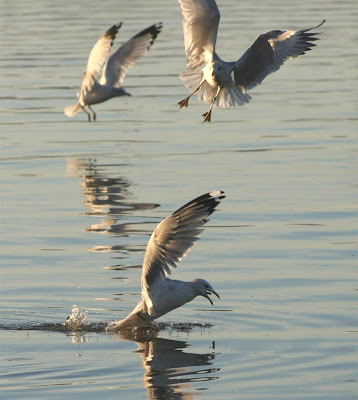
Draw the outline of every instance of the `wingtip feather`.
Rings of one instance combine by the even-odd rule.
[[[154,41],[160,33],[163,26],[162,22],[159,22],[148,27],[141,31],[133,37],[135,38],[143,36],[147,34],[150,34],[151,36],[151,41],[149,47],[154,43]]]

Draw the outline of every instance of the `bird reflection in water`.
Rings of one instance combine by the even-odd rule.
[[[128,340],[136,342],[138,346],[138,350],[136,352],[141,354],[143,360],[142,363],[144,370],[143,382],[146,390],[148,399],[165,400],[177,400],[181,399],[185,400],[194,399],[193,386],[194,382],[201,382],[200,386],[200,390],[208,390],[207,384],[202,383],[220,378],[217,374],[221,368],[214,368],[213,365],[216,353],[212,352],[204,354],[191,353],[184,351],[189,347],[188,343],[184,341],[158,338],[156,332],[139,332],[128,331],[113,335],[118,340]]]
[[[89,232],[106,233],[112,233],[120,235],[127,235],[131,233],[142,233],[143,229],[136,228],[136,225],[143,225],[143,219],[139,222],[127,222],[118,223],[118,220],[124,220],[127,215],[135,211],[149,210],[159,206],[158,204],[150,203],[139,203],[130,201],[131,195],[129,188],[132,184],[129,180],[121,176],[116,176],[119,167],[124,166],[123,164],[99,164],[96,159],[72,159],[67,159],[67,171],[69,175],[78,175],[82,180],[81,185],[83,188],[84,202],[89,210],[86,215],[113,217],[111,218],[106,218],[99,223],[93,224],[84,230]],[[98,251],[104,251],[105,249],[98,249]],[[107,249],[110,251],[115,249]]]

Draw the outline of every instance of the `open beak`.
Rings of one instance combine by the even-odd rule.
[[[208,290],[204,293],[206,293],[206,296],[205,297],[209,300],[212,305],[213,305],[213,302],[209,296],[209,294],[213,294],[219,298],[220,300],[220,296],[213,290]]]

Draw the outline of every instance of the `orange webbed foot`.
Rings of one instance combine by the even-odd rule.
[[[205,113],[202,115],[204,118],[203,122],[210,122],[211,120],[211,110],[209,110],[209,111]]]
[[[179,108],[186,107],[188,107],[189,98],[188,97],[183,100],[179,102],[178,103],[179,107],[180,106]]]

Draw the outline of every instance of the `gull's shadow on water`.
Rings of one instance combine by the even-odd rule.
[[[203,383],[220,378],[217,373],[221,370],[213,366],[216,355],[214,351],[214,342],[212,352],[201,354],[187,352],[189,345],[186,341],[166,339],[157,337],[157,332],[131,332],[112,334],[115,339],[120,341],[125,340],[136,342],[138,348],[136,352],[142,355],[142,366],[144,370],[143,380],[148,399],[165,400],[190,399],[194,399],[193,386],[194,382],[201,382],[200,390],[206,390],[209,388]]]

